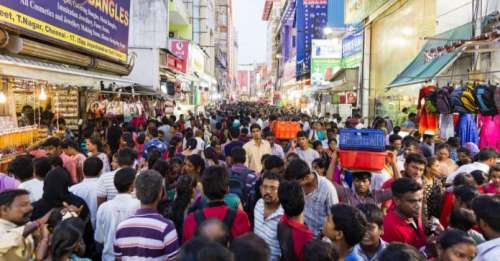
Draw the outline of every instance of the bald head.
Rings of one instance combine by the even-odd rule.
[[[211,241],[220,243],[225,246],[227,246],[230,237],[229,232],[225,224],[219,220],[215,218],[209,218],[202,223],[198,226],[196,235],[207,239]]]

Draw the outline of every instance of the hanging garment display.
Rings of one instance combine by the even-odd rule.
[[[436,87],[434,86],[426,86],[421,89],[419,93],[418,104],[417,108],[419,117],[419,133],[423,133],[426,131],[432,131],[436,133],[438,128],[438,114],[436,114],[437,110],[435,106],[432,102],[432,98],[431,95],[435,95]]]
[[[455,136],[455,131],[453,118],[453,114],[441,114],[440,116],[439,127],[440,125],[439,131],[440,129],[439,133],[441,137],[447,139]]]
[[[473,114],[465,113],[461,113],[459,118],[458,131],[458,135],[460,139],[460,143],[463,147],[466,143],[471,142],[477,144],[478,144],[479,140],[479,138],[476,124],[474,120],[474,116]]]
[[[486,116],[479,114],[478,117],[478,127],[480,130],[479,148],[482,149],[486,147],[493,148],[500,152],[500,115],[498,114],[494,116]]]

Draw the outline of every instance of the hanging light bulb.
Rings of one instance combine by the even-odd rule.
[[[6,103],[7,99],[3,91],[0,91],[0,104],[2,104]]]
[[[47,99],[47,95],[46,95],[44,87],[43,88],[42,86],[41,91],[39,95],[39,100],[44,101]]]

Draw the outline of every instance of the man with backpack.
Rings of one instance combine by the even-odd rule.
[[[239,147],[234,147],[231,152],[231,156],[233,164],[231,167],[229,178],[229,192],[238,195],[245,211],[249,214],[253,214],[253,207],[255,200],[255,186],[257,179],[256,173],[252,170],[245,166],[246,152],[243,148]]]
[[[199,225],[209,218],[215,218],[223,222],[230,232],[230,235],[232,239],[249,232],[250,230],[250,223],[247,214],[243,211],[239,209],[236,210],[229,207],[224,203],[224,195],[229,192],[229,175],[225,167],[219,166],[212,166],[206,169],[202,177],[203,192],[208,199],[208,204],[205,208],[189,214],[184,221],[183,230],[183,239],[185,242],[193,238]]]

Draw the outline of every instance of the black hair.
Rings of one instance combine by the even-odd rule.
[[[264,163],[267,159],[270,155],[271,157],[271,154],[266,154],[268,153],[265,154],[261,156],[261,160],[260,161],[263,166],[264,164]]]
[[[137,177],[135,182],[136,196],[142,204],[150,204],[154,202],[158,199],[158,196],[162,189],[162,178],[160,174],[156,171],[152,170],[147,170],[140,173]]]
[[[266,179],[271,180],[281,181],[279,182],[283,181],[282,180],[281,176],[277,173],[269,170],[265,171],[264,171],[261,178],[263,182]]]
[[[205,162],[201,156],[197,154],[194,154],[187,157],[187,160],[192,163],[195,168],[200,168],[199,174],[201,175],[205,170]]]
[[[282,158],[276,155],[270,155],[264,162],[264,169],[266,170],[270,170],[276,168],[284,167],[284,162]]]
[[[478,191],[477,191],[476,187],[470,186],[459,186],[453,190],[453,193],[456,199],[460,199],[461,202],[465,204],[467,208],[470,208],[472,203],[473,199],[480,195]]]
[[[323,147],[321,146],[323,146],[321,141],[317,140],[315,141],[314,141],[312,145],[313,145],[313,149],[317,150],[315,149],[319,146]]]
[[[104,147],[100,138],[95,136],[88,138],[88,141],[95,146],[98,152],[102,152],[104,151]]]
[[[241,134],[244,134],[242,135],[247,136],[249,133],[249,129],[245,127],[241,129]]]
[[[157,138],[159,134],[158,131],[159,130],[155,127],[149,127],[147,131],[148,131],[149,135],[150,135],[154,138]]]
[[[236,260],[241,261],[268,261],[270,254],[270,249],[268,245],[264,240],[253,233],[248,233],[244,235],[237,238],[231,242],[231,246],[230,248]]]
[[[308,138],[307,132],[303,131],[299,131],[297,134],[297,139],[303,137]]]
[[[407,155],[405,159],[405,164],[415,163],[420,164],[427,165],[427,161],[425,157],[423,155],[416,153],[411,153]]]
[[[8,171],[11,173],[18,179],[22,182],[26,181],[32,178],[33,178],[34,173],[33,162],[31,158],[29,156],[21,155],[22,156],[18,156],[9,164]]]
[[[186,141],[186,149],[188,150],[192,150],[196,149],[198,141],[194,138],[192,138]]]
[[[43,144],[43,147],[56,147],[56,148],[61,146],[61,140],[59,138],[55,137],[50,137],[52,138],[48,138]]]
[[[407,147],[412,146],[418,147],[419,143],[415,138],[410,136],[409,134],[408,136],[404,137],[402,143],[403,143],[403,147]]]
[[[450,137],[449,139],[448,137],[447,144],[449,144],[449,146],[454,147],[458,147],[460,146],[460,142],[458,137]]]
[[[462,153],[469,157],[472,157],[470,150],[464,147],[461,147],[457,149],[457,153]]]
[[[40,157],[42,158],[37,158],[33,159],[33,164],[35,172],[35,175],[42,179],[45,178],[46,174],[51,170],[51,162],[49,158],[45,157]]]
[[[127,167],[128,168],[122,168],[117,171],[114,177],[114,184],[116,188],[119,193],[124,193],[128,192],[130,188],[133,184],[135,179],[135,175],[136,173],[135,169]]]
[[[359,243],[363,238],[366,232],[368,225],[367,219],[361,211],[355,207],[344,204],[336,204],[331,208],[330,213],[331,216],[335,225],[335,230],[343,232],[344,239],[348,245],[352,247]]]
[[[214,147],[207,147],[204,151],[204,155],[206,159],[209,159],[213,161],[217,165],[219,164],[219,160],[218,155]]]
[[[90,157],[86,159],[83,164],[83,172],[86,177],[95,177],[99,176],[103,168],[103,162],[97,157]]]
[[[400,135],[394,134],[393,134],[389,136],[389,142],[392,143],[397,140],[401,140],[403,139]]]
[[[426,261],[426,258],[413,246],[406,244],[395,242],[387,246],[380,255],[377,261],[399,261],[403,260],[408,261]]]
[[[157,160],[161,159],[161,153],[158,148],[154,147],[153,147],[147,151],[147,157],[148,169],[152,169]]]
[[[488,180],[488,175],[482,171],[480,170],[475,170],[470,173],[473,177],[477,185],[480,186],[484,185]],[[490,169],[491,171],[491,168]]]
[[[335,141],[336,144],[338,144],[338,142],[336,138],[332,138],[328,140],[328,144],[329,144],[333,141]]]
[[[252,129],[257,129],[261,130],[262,129],[260,125],[255,123],[253,124],[251,124],[250,127],[250,131],[254,130]]]
[[[239,138],[240,134],[240,129],[235,127],[231,127],[229,130],[230,137],[234,139]]]
[[[63,167],[63,162],[60,156],[52,155],[54,156],[49,156],[49,159],[51,163],[51,165],[53,168],[58,167]]]
[[[472,203],[472,208],[476,216],[477,221],[482,220],[492,228],[496,233],[500,232],[500,196],[498,195],[488,196],[490,195],[483,195],[475,198]]]
[[[353,172],[352,175],[353,179],[363,180],[368,179],[370,181],[371,181],[372,173],[367,171],[359,171],[357,172]]]
[[[496,158],[498,154],[497,153],[494,149],[490,148],[485,148],[481,150],[480,151],[477,155],[478,162],[479,161],[486,161],[493,158],[494,159]]]
[[[126,147],[119,150],[118,149],[117,157],[117,161],[120,167],[121,166],[131,166],[133,165],[136,158],[136,153],[133,149]]]
[[[10,189],[0,192],[0,206],[5,206],[10,207],[11,205],[18,196],[27,195],[29,195],[29,192],[27,190],[21,189]]]
[[[317,158],[313,160],[312,165],[315,165],[326,170],[328,168],[328,164],[327,160],[326,160],[322,158]]]
[[[391,188],[392,194],[396,197],[400,197],[404,195],[406,193],[411,192],[413,193],[422,190],[422,185],[413,179],[407,177],[403,177],[394,181]]]
[[[267,138],[268,137],[274,137],[274,134],[269,127],[265,127],[267,128],[264,128],[263,133],[263,137]]]
[[[82,240],[83,234],[81,227],[83,227],[82,222],[79,218],[70,218],[60,222],[55,228],[51,238],[51,250],[52,260],[61,260],[62,257],[72,254],[75,246],[78,242]]]
[[[474,187],[477,186],[475,180],[471,174],[467,173],[459,173],[453,180],[453,187],[468,186]]]
[[[365,216],[367,220],[368,223],[372,223],[376,224],[379,228],[382,228],[383,226],[384,219],[384,215],[382,211],[377,205],[368,203],[364,203],[366,204],[361,204],[357,205],[357,208],[361,210]]]
[[[72,148],[78,151],[79,151],[80,148],[79,148],[78,144],[74,141],[70,139],[64,139],[61,143],[61,148],[65,149],[70,148]]]
[[[175,223],[178,234],[182,236],[183,223],[184,221],[185,211],[192,199],[193,195],[193,190],[197,184],[193,177],[189,175],[182,175],[177,179],[176,188],[176,196],[172,204],[172,208],[170,213],[169,218]]]
[[[474,213],[472,210],[465,208],[455,208],[454,210],[453,208],[451,215],[450,214],[449,225],[454,228],[462,230],[466,232],[473,228],[476,222],[476,218]]]
[[[306,162],[300,159],[295,159],[289,162],[284,175],[286,180],[298,180],[302,179],[311,173],[310,169]]]
[[[294,217],[299,215],[303,212],[305,203],[304,193],[300,185],[297,181],[284,181],[286,182],[281,182],[278,191],[278,195],[280,203],[285,213],[289,217]]]
[[[144,145],[145,139],[145,134],[143,133],[141,133],[137,136],[136,141],[137,143],[142,145],[143,143]]]
[[[154,164],[152,168],[152,169],[157,171],[162,177],[166,177],[167,173],[170,171],[170,167],[168,162],[162,159],[158,159]]]
[[[491,178],[492,174],[495,172],[500,172],[500,165],[494,165],[496,166],[492,166],[489,171],[488,175],[491,180]]]
[[[246,159],[246,151],[241,147],[234,147],[231,151],[231,157],[234,163],[245,163]]]
[[[310,241],[305,245],[303,249],[303,253],[304,261],[330,261],[339,259],[339,255],[335,248],[334,248],[332,244],[323,241],[319,239],[315,239]]]
[[[223,199],[228,190],[229,184],[229,176],[228,172],[226,168],[221,166],[211,166],[206,169],[203,174],[202,179],[203,191],[206,197],[210,200],[214,200]]]
[[[438,247],[444,250],[454,246],[458,244],[466,244],[475,245],[475,241],[465,232],[461,230],[455,229],[448,229],[442,233],[439,237],[437,241],[438,245]]]
[[[450,145],[446,143],[442,143],[438,145],[437,144],[436,151],[436,152],[442,150],[442,149],[446,149],[449,153],[450,149]]]
[[[122,136],[122,138],[125,142],[126,143],[126,147],[132,148],[132,150],[135,146],[135,143],[133,139],[133,136],[131,132],[124,132]]]
[[[176,260],[181,261],[233,261],[234,259],[233,254],[225,247],[218,243],[209,241],[202,237],[196,237],[182,245],[180,252]]]

